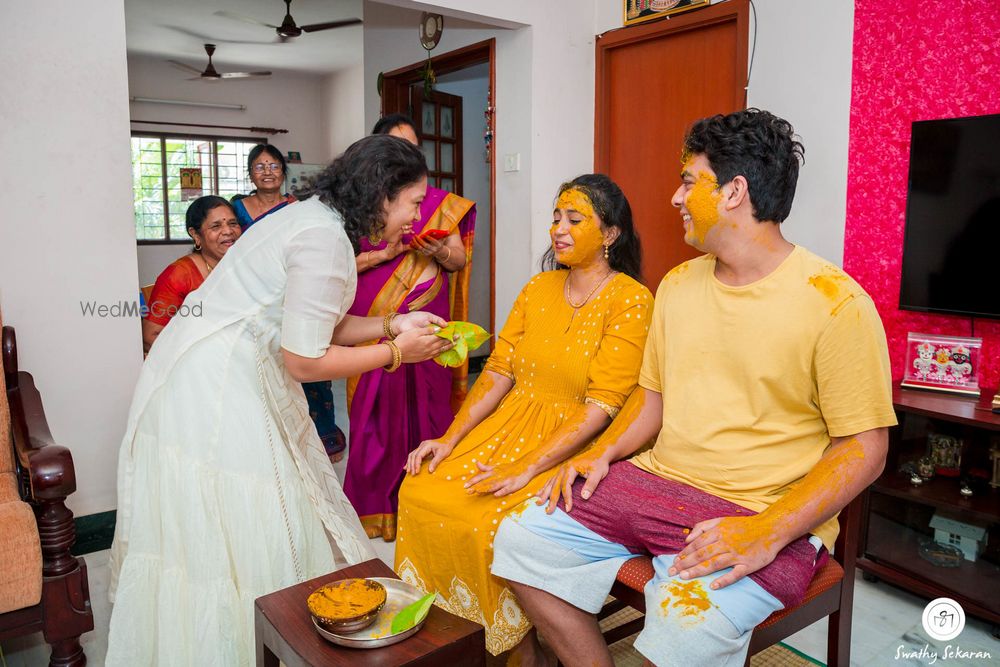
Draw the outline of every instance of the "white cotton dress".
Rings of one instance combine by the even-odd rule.
[[[305,357],[321,357],[330,343],[332,332],[353,301],[356,285],[355,260],[339,214],[314,198],[284,208],[252,226],[184,303],[193,312],[175,316],[159,336],[141,371],[119,457],[117,526],[111,556],[113,608],[107,666],[184,665],[234,667],[254,663],[253,606],[254,598],[374,556],[357,516],[347,500],[309,416],[303,389],[285,370],[280,348]]]

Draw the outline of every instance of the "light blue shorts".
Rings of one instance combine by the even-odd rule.
[[[644,588],[647,613],[644,627],[633,646],[655,665],[670,665],[736,667],[744,664],[749,641],[753,628],[782,606],[781,602],[747,576],[718,591],[709,588],[711,581],[728,572],[730,568],[700,578],[685,580],[667,574],[676,554],[653,557],[654,575]],[[499,577],[543,590],[585,611],[596,613],[601,609],[623,563],[637,555],[601,536],[573,519],[559,508],[549,515],[531,499],[501,522],[495,538],[492,573]]]

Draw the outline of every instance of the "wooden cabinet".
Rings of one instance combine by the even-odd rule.
[[[982,398],[977,399],[904,389],[896,385],[893,398],[899,424],[890,431],[889,451],[885,471],[867,491],[861,541],[857,566],[869,578],[876,577],[928,598],[949,597],[958,601],[967,613],[1000,625],[1000,489],[989,484],[993,469],[989,449],[1000,445],[1000,414],[991,413],[992,390],[984,390]],[[954,566],[937,565],[926,557],[935,540],[935,529],[930,526],[934,515],[974,527],[973,531],[985,529],[983,550],[974,561],[963,558],[951,561]],[[962,441],[960,476],[948,476],[938,473],[920,485],[911,484],[911,475],[899,468],[928,454],[928,433],[951,436]],[[963,495],[960,491],[963,481],[971,480],[972,496]]]

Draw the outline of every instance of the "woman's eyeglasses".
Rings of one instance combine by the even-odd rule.
[[[265,170],[273,172],[282,172],[282,165],[279,163],[259,163],[252,166],[254,172],[259,174],[264,172]]]

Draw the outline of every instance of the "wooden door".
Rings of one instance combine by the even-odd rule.
[[[429,95],[425,95],[421,84],[410,87],[410,96],[413,120],[418,124],[418,134],[428,167],[428,184],[462,196],[462,97],[432,90]]]
[[[643,249],[643,281],[653,292],[664,274],[674,266],[700,253],[684,243],[680,217],[669,201],[680,182],[680,155],[684,133],[693,121],[706,116],[734,111],[746,107],[748,23],[748,0],[733,0],[666,20],[618,30],[597,39],[596,54],[595,171],[607,174],[622,187],[630,202]]]

